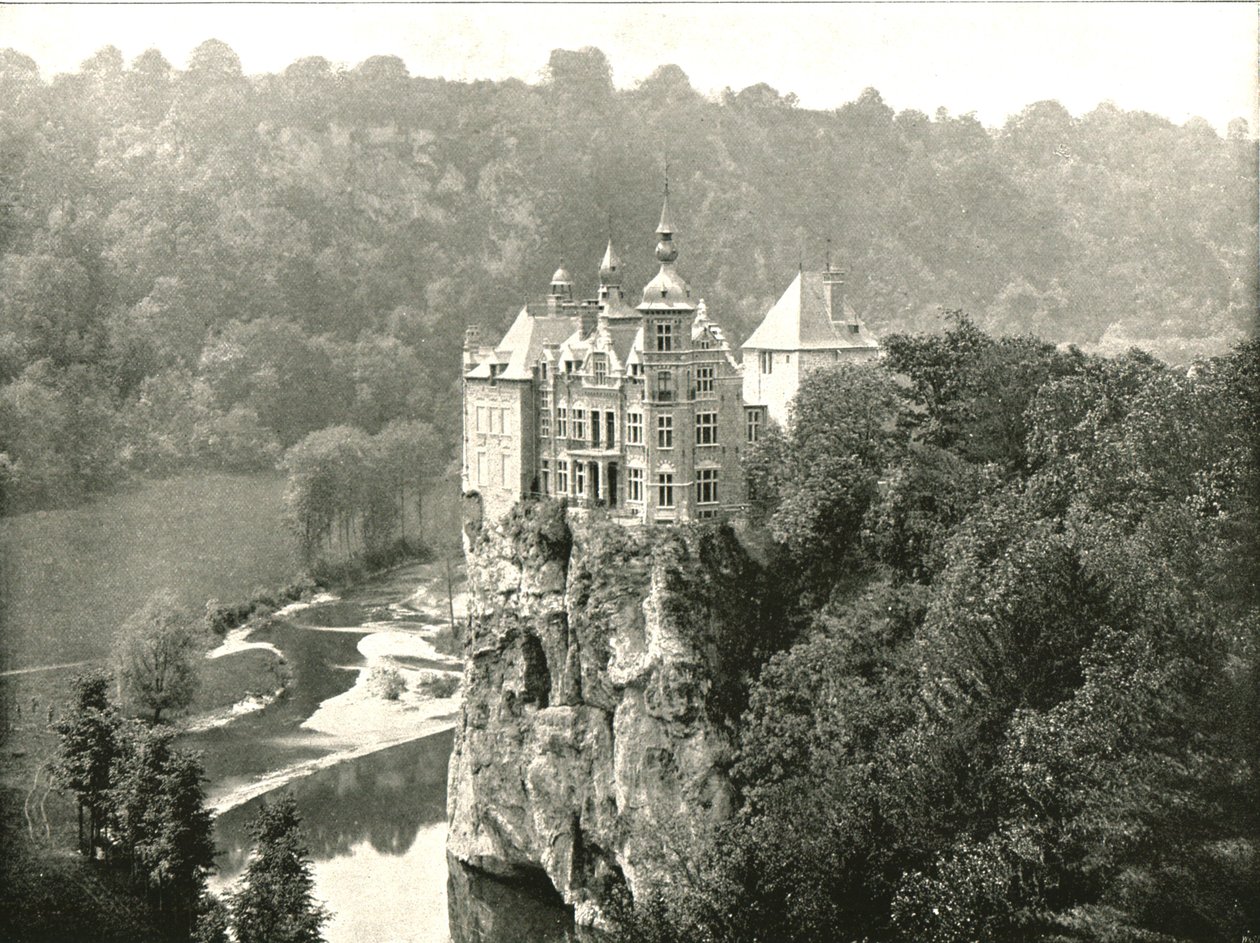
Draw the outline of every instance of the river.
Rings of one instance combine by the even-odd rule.
[[[369,667],[383,661],[403,671],[414,690],[417,680],[436,671],[456,671],[459,665],[434,651],[428,640],[448,619],[445,568],[432,564],[404,567],[340,597],[320,597],[314,604],[282,610],[283,617],[264,632],[231,640],[236,651],[263,644],[280,650],[295,676],[291,696],[226,723],[182,736],[183,745],[204,751],[209,781],[208,800],[218,811],[215,840],[221,851],[211,890],[230,890],[247,863],[250,846],[246,827],[258,804],[280,789],[293,792],[314,863],[315,892],[334,914],[324,932],[328,943],[556,943],[574,939],[571,912],[544,893],[506,885],[446,862],[446,776],[458,699],[405,698],[396,704],[369,693],[364,683]]]

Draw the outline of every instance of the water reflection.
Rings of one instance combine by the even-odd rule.
[[[574,943],[572,915],[552,893],[504,884],[453,864],[449,873],[445,853],[446,775],[453,734],[448,731],[336,765],[290,783],[303,817],[303,827],[312,855],[317,896],[328,902],[335,915],[324,933],[330,943]],[[211,888],[222,893],[244,870],[251,844],[245,828],[262,800],[255,800],[222,814],[215,824],[220,870]]]
[[[314,860],[322,861],[350,854],[357,845],[365,844],[379,855],[398,856],[408,853],[422,825],[445,823],[445,787],[452,732],[446,731],[431,737],[391,748],[324,769],[296,781],[285,787],[294,793],[303,817],[303,829]],[[216,821],[220,880],[232,880],[242,871],[251,845],[245,826],[256,813],[260,798],[226,812]]]

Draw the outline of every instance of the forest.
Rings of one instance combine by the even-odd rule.
[[[71,73],[43,79],[30,57],[0,50],[0,512],[66,505],[135,477],[194,469],[269,470],[308,435],[338,426],[372,438],[394,422],[438,438],[441,455],[455,452],[459,344],[470,323],[498,331],[562,259],[589,292],[609,226],[626,265],[628,288],[650,278],[649,255],[667,161],[680,233],[682,269],[738,343],[785,287],[799,263],[819,265],[825,252],[848,270],[847,298],[876,332],[942,330],[942,309],[964,308],[980,328],[998,334],[1027,332],[1103,354],[1141,347],[1172,363],[1221,353],[1248,333],[1256,299],[1256,146],[1242,118],[1223,137],[1200,118],[1181,125],[1105,103],[1077,118],[1053,101],[1034,103],[993,130],[966,114],[894,112],[873,88],[834,111],[812,111],[766,84],[702,96],[677,65],[663,66],[632,89],[616,90],[609,61],[596,49],[552,51],[541,81],[456,82],[412,76],[399,58],[377,55],[349,69],[306,57],[277,74],[246,75],[231,47],[209,39],[180,70],[153,49],[130,61],[106,46]]]
[[[994,338],[955,312],[943,334],[890,334],[885,362],[815,372],[801,388],[789,429],[762,442],[748,469],[756,506],[745,540],[764,539],[766,580],[787,598],[789,617],[754,626],[725,648],[744,657],[745,709],[731,725],[737,815],[706,837],[673,839],[681,866],[674,886],[615,908],[624,943],[903,943],[1124,941],[1233,943],[1260,937],[1260,807],[1256,802],[1260,716],[1260,347],[1254,339],[1186,371],[1135,350],[1112,358],[1063,349],[1029,336]]]

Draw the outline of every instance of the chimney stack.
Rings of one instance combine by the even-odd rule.
[[[829,261],[823,275],[823,288],[827,311],[830,320],[835,323],[844,321],[844,294],[845,274],[843,270],[833,269]]]
[[[463,347],[463,364],[465,373],[475,366],[481,349],[481,340],[482,334],[480,326],[470,325],[466,329]]]

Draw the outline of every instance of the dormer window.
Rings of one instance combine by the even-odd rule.
[[[850,334],[858,334],[860,329],[858,324],[852,324],[848,327],[850,327]]]
[[[592,372],[593,382],[598,385],[603,385],[607,382],[608,376],[608,359],[606,355],[602,354],[596,354],[592,356]]]
[[[656,351],[661,352],[669,352],[673,350],[673,324],[668,322],[657,322],[655,329],[656,347]]]
[[[548,366],[546,362],[539,362],[539,375],[541,380],[546,380],[548,376]]]

